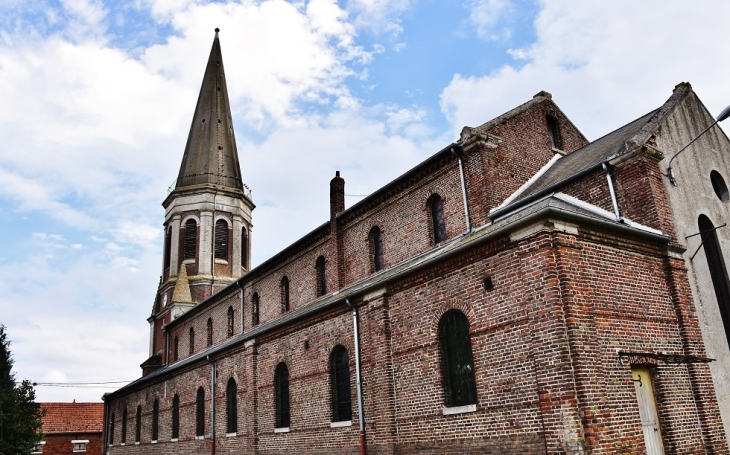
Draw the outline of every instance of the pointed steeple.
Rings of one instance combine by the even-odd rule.
[[[219,39],[218,35],[219,29],[215,28],[216,32],[199,95],[175,189],[208,184],[223,186],[243,191],[243,186],[236,144]]]

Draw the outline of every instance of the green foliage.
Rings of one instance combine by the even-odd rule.
[[[39,404],[35,402],[35,392],[30,381],[24,380],[18,384],[12,371],[13,362],[9,347],[11,343],[7,339],[4,325],[0,325],[0,455],[27,455],[35,443],[39,441],[42,435],[40,434],[42,411]]]

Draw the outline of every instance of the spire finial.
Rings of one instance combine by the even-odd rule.
[[[215,28],[215,38],[218,39],[219,37],[219,33],[220,29],[219,28]]]

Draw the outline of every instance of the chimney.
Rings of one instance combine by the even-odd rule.
[[[334,220],[337,214],[345,210],[344,193],[345,183],[344,179],[340,177],[340,172],[336,170],[336,176],[330,181],[330,214],[331,220]]]

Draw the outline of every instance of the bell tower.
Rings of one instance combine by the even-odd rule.
[[[161,204],[165,207],[164,232],[164,249],[161,278],[151,316],[148,320],[151,326],[150,359],[142,365],[145,372],[147,362],[154,362],[156,354],[164,351],[165,339],[162,326],[233,282],[250,269],[251,214],[254,208],[249,188],[242,181],[218,33],[218,28],[215,34],[177,179],[173,189]],[[167,359],[160,358],[161,366]]]

